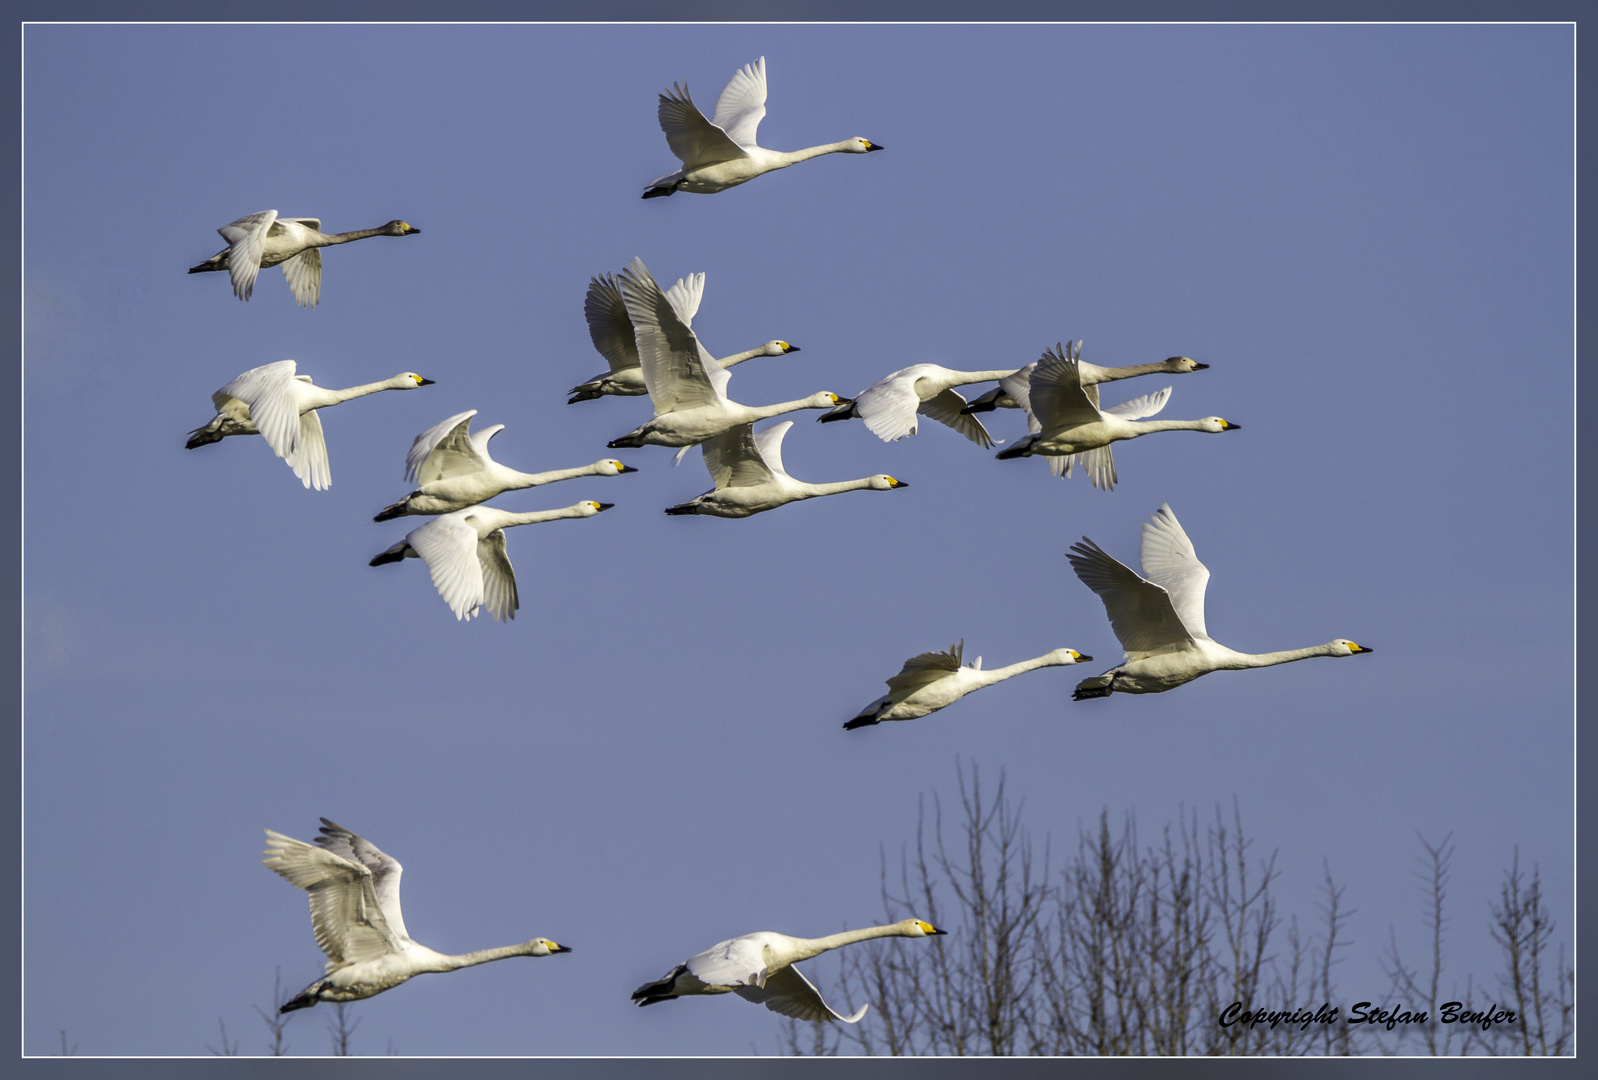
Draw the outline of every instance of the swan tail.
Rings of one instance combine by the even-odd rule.
[[[404,516],[407,512],[409,496],[383,509],[372,519],[376,522],[381,522]]]
[[[676,190],[674,186],[668,185],[659,185],[648,188],[642,195],[642,199],[647,199],[670,196]]]
[[[818,418],[818,422],[830,422],[859,417],[855,400],[839,405],[824,413]]]
[[[409,548],[408,541],[402,541],[372,558],[369,563],[370,566],[378,566],[403,561]]]
[[[1006,448],[995,455],[996,459],[1005,460],[1029,456],[1032,443],[1031,439],[1024,439],[1015,445]]]
[[[194,449],[201,446],[221,441],[224,436],[220,429],[221,425],[213,421],[212,423],[191,432],[185,444],[185,449]]]
[[[317,993],[321,983],[316,983],[302,991],[279,1008],[277,1013],[281,1015],[293,1011],[314,1006],[319,1000]]]
[[[611,441],[606,445],[610,448],[639,448],[645,445],[643,436],[635,432]]]
[[[692,502],[667,507],[664,512],[669,515],[693,515],[698,513],[698,507]]]
[[[188,269],[187,273],[191,274],[210,271],[221,271],[227,268],[226,262],[227,252],[222,252],[200,264]]]
[[[960,410],[962,415],[969,415],[997,410],[997,400],[1002,392],[1002,388],[996,388],[969,403],[966,407]]]
[[[569,391],[573,396],[569,398],[567,404],[572,404],[582,401],[598,399],[605,395],[593,384],[584,384]]]
[[[1110,696],[1113,691],[1113,673],[1107,673],[1084,680],[1076,686],[1071,700],[1077,701]]]
[[[862,727],[875,725],[879,723],[875,712],[860,715],[846,722],[843,726],[844,730],[853,730]]]
[[[676,997],[675,988],[676,979],[687,972],[687,965],[679,965],[663,978],[643,985],[633,992],[631,999],[641,1007]]]

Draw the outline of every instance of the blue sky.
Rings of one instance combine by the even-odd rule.
[[[29,26],[25,36],[25,1052],[50,1053],[64,1027],[85,1053],[202,1053],[220,1013],[253,1050],[275,965],[295,990],[321,973],[302,895],[258,865],[263,826],[309,840],[322,814],[365,835],[405,864],[405,920],[416,939],[448,953],[550,936],[575,952],[421,980],[359,1005],[358,1049],[425,1054],[717,1054],[775,1050],[778,1019],[734,999],[633,1008],[629,991],[717,940],[761,928],[812,936],[880,920],[879,853],[913,837],[918,794],[954,790],[956,757],[1005,772],[1033,830],[1070,845],[1079,824],[1134,808],[1146,832],[1179,812],[1237,800],[1262,850],[1279,849],[1283,907],[1310,918],[1323,858],[1359,910],[1340,982],[1351,1001],[1380,996],[1387,927],[1421,951],[1415,834],[1456,836],[1454,974],[1492,968],[1485,913],[1515,846],[1540,872],[1568,942],[1572,913],[1572,29],[1552,26],[520,27]],[[476,407],[500,461],[530,471],[589,463],[650,414],[644,398],[565,404],[565,390],[603,368],[580,314],[587,280],[639,256],[661,280],[708,274],[696,332],[720,356],[781,336],[803,351],[738,367],[730,393],[747,404],[859,389],[908,363],[1017,368],[1072,336],[1101,365],[1193,355],[1212,370],[1176,379],[1166,417],[1224,416],[1244,429],[1221,439],[1174,433],[1123,445],[1113,494],[984,452],[934,422],[898,444],[800,413],[783,447],[788,471],[812,482],[891,472],[910,488],[816,500],[739,522],[661,514],[710,486],[696,453],[618,451],[638,475],[575,481],[495,500],[513,511],[614,501],[604,516],[510,531],[523,608],[514,623],[455,622],[418,564],[365,565],[419,521],[370,522],[398,497],[410,439],[449,414]],[[1120,655],[1101,606],[1062,557],[1081,535],[1133,563],[1140,523],[1169,501],[1210,569],[1208,629],[1230,647],[1261,652],[1349,637],[1378,650],[1369,658],[1215,675],[1165,695],[1071,703],[1080,669],[1035,672],[912,723],[841,731],[906,657],[959,639],[993,667],[1069,645],[1110,666]],[[656,92],[683,78],[706,110],[736,67],[764,54],[772,89],[761,144],[787,150],[863,134],[886,152],[822,158],[714,196],[637,197],[674,164],[653,115]],[[184,451],[215,390],[247,368],[291,357],[322,386],[347,386],[415,369],[437,385],[340,405],[323,416],[335,486],[311,493],[255,438]],[[221,275],[183,274],[221,246],[215,227],[266,207],[346,231],[403,217],[423,233],[327,251],[320,307],[300,310],[275,270],[240,304]],[[305,1013],[288,1031],[296,1052],[323,1052],[321,1017]],[[1160,388],[1157,377],[1109,389],[1110,402]],[[1004,439],[1024,430],[1007,412],[989,425]]]

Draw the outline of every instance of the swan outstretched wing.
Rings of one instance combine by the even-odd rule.
[[[1067,557],[1080,580],[1097,594],[1104,604],[1114,632],[1127,654],[1153,654],[1191,647],[1194,639],[1174,608],[1171,595],[1162,587],[1141,577],[1085,538],[1072,546]]]
[[[772,483],[773,473],[763,457],[751,424],[739,424],[700,443],[703,459],[717,489],[759,486]]]
[[[244,217],[220,228],[218,232],[229,244],[228,269],[235,296],[243,301],[250,298],[264,251],[264,243],[269,230],[277,218],[277,210],[268,210]]]
[[[329,958],[329,967],[374,960],[401,950],[403,941],[389,924],[374,891],[373,874],[366,867],[323,848],[300,841],[268,829],[263,864],[308,893],[316,943]]]
[[[319,248],[310,247],[280,264],[281,269],[297,303],[305,308],[316,308],[319,298],[322,262]]]
[[[1135,398],[1114,406],[1104,407],[1100,410],[1104,415],[1117,417],[1126,420],[1137,420],[1153,416],[1162,411],[1171,396],[1172,388],[1167,386],[1161,390]]]
[[[620,286],[634,329],[645,382],[657,415],[726,401],[725,388],[731,374],[709,355],[652,278],[640,259],[636,259],[620,274]]]
[[[946,425],[982,447],[991,448],[996,444],[979,418],[974,415],[961,413],[967,404],[965,398],[955,390],[950,388],[919,404],[920,412]]]
[[[519,607],[519,596],[513,568],[508,558],[504,531],[500,529],[493,532],[479,542],[477,548],[483,582],[483,604],[497,621],[510,621]]]
[[[855,410],[870,431],[884,441],[893,441],[916,433],[918,424],[917,415],[921,403],[914,387],[915,377],[909,368],[886,377],[864,391],[855,398]]]
[[[639,366],[639,359],[634,337],[633,327],[615,278],[610,273],[591,278],[584,305],[584,311],[591,339],[596,349],[608,362],[613,373]]]
[[[426,430],[415,438],[406,458],[406,480],[421,485],[443,479],[481,471],[485,463],[479,455],[477,445],[469,430],[471,420],[478,412],[473,409],[456,414]]]
[[[1102,418],[1099,408],[1096,388],[1081,386],[1076,360],[1066,358],[1053,348],[1043,354],[1029,381],[1029,397],[1031,410],[1045,433],[1060,432],[1073,427],[1099,422]]]
[[[475,528],[458,515],[471,511],[458,511],[438,518],[407,535],[409,542],[428,567],[433,584],[458,619],[470,619],[482,603],[484,596],[483,572],[478,554],[478,536]]]
[[[916,690],[946,677],[960,668],[963,657],[963,638],[944,652],[929,652],[917,655],[906,661],[899,673],[886,681],[891,691],[889,696],[900,700]]]
[[[764,56],[756,61],[745,65],[737,71],[719,96],[711,123],[724,131],[733,142],[743,149],[755,147],[757,129],[766,112],[767,88]]]
[[[1030,433],[1036,433],[1042,430],[1034,414],[1030,402],[1030,379],[1037,366],[1036,361],[999,380],[1001,391],[1014,400],[1027,417]]]
[[[300,431],[299,416],[300,397],[297,391],[296,361],[282,360],[246,371],[218,391],[213,397],[219,408],[230,397],[249,405],[251,420],[277,456],[286,458],[292,451]]]
[[[730,987],[763,985],[767,978],[766,942],[761,932],[724,941],[689,959],[685,965],[691,974],[707,985]]]
[[[1067,457],[1050,459],[1052,465],[1057,461],[1066,461],[1065,475],[1069,475],[1071,462],[1079,462],[1095,488],[1106,492],[1114,489],[1117,478],[1112,449],[1110,444]]]
[[[671,90],[660,94],[657,117],[672,152],[683,164],[685,170],[691,170],[746,156],[744,150],[723,130],[706,119],[692,101],[685,85],[675,84]]]
[[[785,436],[793,425],[793,421],[782,421],[763,430],[754,436],[755,445],[762,460],[771,473],[781,476],[787,477],[781,455],[781,448]]]
[[[691,329],[693,320],[700,306],[706,276],[704,272],[698,272],[679,279],[674,285],[664,291],[667,299],[683,324]]]
[[[284,457],[296,476],[308,489],[325,490],[331,486],[330,468],[321,421],[317,410],[308,410],[299,416],[298,430],[293,449]]]
[[[1196,638],[1208,638],[1203,609],[1210,572],[1198,558],[1191,542],[1167,504],[1163,504],[1151,520],[1143,525],[1140,546],[1140,559],[1144,575],[1169,593],[1175,612],[1190,633]]]
[[[399,892],[403,868],[398,861],[384,853],[369,841],[325,818],[321,818],[322,825],[315,843],[335,855],[364,867],[370,872],[374,894],[389,927],[400,939],[408,938],[401,912]]]
[[[863,1017],[869,1006],[864,1004],[853,1014],[847,1016],[837,1012],[827,1005],[813,985],[796,967],[790,965],[770,974],[763,987],[741,986],[735,988],[733,992],[745,1000],[761,1004],[771,1011],[801,1020],[819,1022],[837,1020],[853,1024]]]

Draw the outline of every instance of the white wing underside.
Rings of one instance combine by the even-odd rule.
[[[371,873],[373,888],[378,904],[391,931],[402,940],[408,938],[401,911],[399,890],[403,868],[399,862],[384,853],[369,841],[323,817],[322,835],[317,838],[316,843],[334,855],[365,867]]]
[[[644,379],[657,415],[727,402],[725,389],[731,374],[706,351],[640,261],[636,259],[621,275],[621,288],[634,328]]]
[[[387,922],[374,891],[372,872],[363,866],[317,846],[266,829],[268,844],[263,863],[294,885],[307,891],[317,944],[328,957],[328,969],[378,959],[401,950],[404,944]]]
[[[282,263],[280,267],[298,304],[307,308],[315,308],[319,300],[322,264],[320,248],[310,247]]]
[[[800,1020],[822,1022],[835,1020],[851,1023],[859,1022],[870,1006],[864,1004],[852,1015],[845,1016],[828,1006],[813,985],[796,967],[788,965],[767,977],[764,987],[750,986],[735,987],[733,992],[745,1000],[763,1005],[771,1011]]]
[[[483,604],[497,621],[510,621],[519,607],[519,597],[513,568],[508,558],[504,530],[500,529],[493,532],[479,542],[477,548],[483,582]]]
[[[217,230],[229,244],[228,269],[235,296],[243,300],[249,300],[259,270],[268,231],[277,218],[277,211],[269,210],[244,217]]]
[[[683,164],[685,172],[746,156],[744,150],[726,132],[706,119],[692,101],[685,85],[675,85],[672,90],[660,94],[657,117],[672,152]]]
[[[285,460],[306,487],[323,490],[331,486],[330,471],[321,423],[316,410],[299,411],[300,401],[297,383],[311,383],[310,376],[296,375],[296,361],[282,360],[246,371],[212,395],[214,403],[220,412],[232,398],[248,406],[250,419],[274,453]]]
[[[406,480],[422,486],[437,480],[480,471],[485,464],[478,458],[476,440],[469,435],[470,420],[478,413],[474,408],[454,415],[426,430],[415,438],[406,458]]]
[[[781,473],[780,444],[782,435],[793,422],[789,421],[762,432],[759,437],[753,434],[751,424],[739,424],[701,443],[702,456],[717,490],[733,487],[749,487],[766,485],[774,480],[774,472]],[[772,469],[766,457],[762,440],[775,442],[778,453],[776,470]],[[783,429],[772,441],[768,436],[779,427]]]
[[[1192,544],[1167,504],[1163,504],[1150,521],[1143,525],[1140,546],[1140,560],[1145,577],[1166,590],[1176,615],[1194,638],[1208,639],[1204,615],[1205,596],[1210,573],[1198,558]]]
[[[448,514],[439,517],[409,534],[408,540],[428,567],[433,584],[458,619],[470,619],[484,601],[484,573],[478,550],[479,543],[476,530],[459,516]]]
[[[960,668],[963,657],[963,638],[944,652],[929,652],[917,655],[906,661],[899,673],[887,680],[891,698],[901,700],[917,690],[948,676]]]
[[[1106,553],[1090,540],[1085,538],[1073,546],[1067,556],[1080,580],[1096,593],[1104,604],[1114,633],[1129,657],[1152,655],[1191,648],[1195,639],[1177,614],[1170,594],[1161,586],[1145,579]]]
[[[711,123],[722,130],[733,143],[744,149],[755,148],[757,129],[766,112],[767,88],[764,56],[756,61],[745,65],[737,71],[719,96]]]

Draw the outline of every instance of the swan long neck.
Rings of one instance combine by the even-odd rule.
[[[474,951],[464,954],[455,955],[441,954],[441,964],[438,971],[450,971],[511,957],[533,955],[533,942]]]
[[[1203,420],[1165,420],[1163,421],[1127,421],[1141,434],[1163,431],[1194,430],[1208,431]]]
[[[385,228],[376,228],[333,234],[318,233],[319,241],[318,246],[328,246],[340,244],[379,235],[387,235]]]
[[[850,148],[854,140],[846,139],[838,142],[810,147],[790,152],[773,151],[784,160],[785,166],[831,153],[844,151]]]
[[[906,936],[902,927],[896,924],[891,924],[846,931],[823,937],[811,939],[794,939],[794,950],[797,954],[790,963],[805,959],[847,945],[861,941],[890,936]]]
[[[513,483],[508,486],[506,490],[513,490],[522,488],[540,486],[546,484],[589,475],[596,475],[599,467],[592,465],[579,467],[547,471],[538,473],[527,473],[511,470]]]
[[[582,510],[576,507],[566,507],[560,509],[519,513],[501,511],[503,522],[496,527],[501,528],[585,516]]]
[[[958,377],[956,381],[949,383],[951,387],[975,383],[1001,380],[1015,374],[1017,369],[1010,368],[997,370],[979,371],[953,371],[953,375]]]
[[[850,491],[868,489],[872,486],[869,478],[853,480],[805,485],[808,497],[828,495]]]
[[[1121,367],[1102,367],[1079,361],[1080,383],[1086,385],[1115,381],[1149,374],[1168,373],[1173,370],[1164,363],[1153,363]]]
[[[1018,662],[1010,665],[981,672],[983,679],[983,685],[990,685],[1029,671],[1048,666],[1058,666],[1066,662],[1055,658],[1053,654],[1046,654],[1043,656]]]
[[[392,380],[370,383],[342,389],[322,390],[331,400],[325,404],[336,404],[378,392],[397,388]]]
[[[1231,669],[1241,669],[1267,667],[1313,657],[1333,655],[1334,645],[1320,645],[1311,647],[1258,654],[1234,653],[1234,658],[1224,666]]]
[[[752,422],[757,420],[764,419],[803,409],[832,408],[831,402],[819,404],[807,398],[765,406],[753,407],[747,407]]]
[[[725,358],[718,359],[718,363],[724,368],[734,366],[747,360],[766,355],[764,348],[760,349],[744,351]]]

